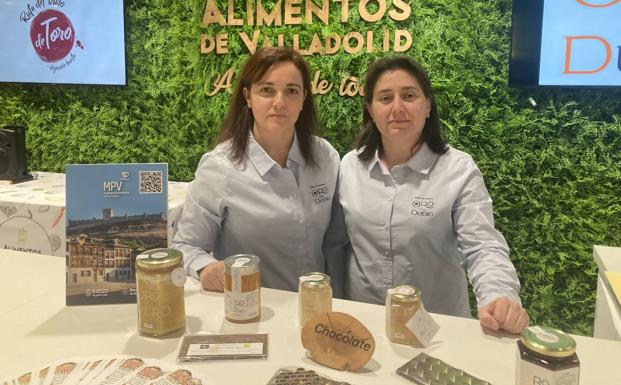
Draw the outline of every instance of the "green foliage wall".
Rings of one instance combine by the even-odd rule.
[[[414,15],[404,22],[363,23],[353,7],[349,24],[337,23],[337,10],[331,12],[331,25],[262,27],[262,33],[268,35],[299,33],[304,47],[315,30],[323,34],[398,28],[410,30],[414,42],[407,54],[419,59],[431,74],[446,135],[452,145],[473,155],[484,174],[495,205],[497,226],[507,239],[523,286],[522,298],[535,323],[554,326],[573,333],[592,334],[597,269],[591,257],[593,244],[621,246],[621,91],[614,89],[512,89],[507,87],[511,9],[511,0],[411,0]],[[210,147],[227,106],[228,93],[205,96],[205,81],[233,66],[238,69],[248,52],[236,35],[243,30],[251,34],[255,27],[201,27],[205,0],[126,0],[128,87],[116,87],[0,85],[0,126],[18,122],[26,125],[31,169],[62,172],[67,163],[122,162],[169,162],[171,180],[191,180],[200,155]],[[332,92],[317,98],[324,134],[342,154],[348,151],[361,117],[361,98],[347,98]],[[344,74],[362,77],[370,60],[379,55],[363,53],[353,55],[313,56],[308,59],[313,70],[321,70],[322,77],[337,84]],[[226,33],[230,34],[229,55],[200,55],[199,48],[200,33]],[[527,101],[529,96],[539,103],[535,109]],[[224,11],[227,1],[218,1]],[[263,1],[269,8],[275,1]]]

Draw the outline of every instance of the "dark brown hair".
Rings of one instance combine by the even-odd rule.
[[[372,158],[377,150],[381,156],[383,149],[380,132],[371,117],[368,107],[372,102],[374,89],[379,78],[385,71],[403,70],[415,77],[422,89],[425,96],[430,102],[431,110],[428,118],[426,119],[422,134],[422,139],[430,148],[434,152],[440,154],[444,153],[448,150],[446,141],[441,137],[441,126],[437,109],[430,81],[426,72],[420,64],[415,60],[405,56],[388,56],[390,57],[381,58],[372,63],[367,72],[364,87],[363,127],[355,142],[356,149],[364,148],[358,155],[359,159],[366,161]]]
[[[241,72],[234,92],[230,101],[230,105],[216,141],[216,143],[221,143],[230,139],[232,147],[231,158],[234,162],[239,163],[245,159],[248,142],[248,136],[253,127],[254,119],[251,109],[247,107],[247,102],[244,93],[244,88],[250,90],[253,83],[257,83],[275,63],[292,62],[302,75],[303,87],[306,94],[301,112],[295,125],[295,129],[301,153],[307,164],[313,166],[317,164],[314,156],[313,145],[313,135],[318,135],[318,119],[311,88],[309,67],[301,55],[289,47],[265,47],[257,50],[245,63]]]

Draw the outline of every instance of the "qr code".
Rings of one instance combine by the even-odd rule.
[[[162,171],[139,171],[139,193],[162,193]]]

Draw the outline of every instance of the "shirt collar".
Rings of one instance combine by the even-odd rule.
[[[251,131],[250,130],[249,135],[247,154],[249,159],[261,176],[266,174],[277,164],[256,141]],[[301,166],[305,166],[305,162],[300,150],[297,135],[294,133],[294,138],[288,157],[288,161],[290,160]]]
[[[424,141],[419,150],[404,164],[409,168],[415,172],[426,175],[429,174],[439,155],[433,152]],[[376,150],[374,155],[367,165],[369,173],[377,172],[381,173],[384,168],[380,161],[378,150]],[[389,174],[391,170],[387,170]]]
[[[367,166],[368,168],[369,173],[377,172],[381,174],[383,169],[381,162],[380,162],[378,150],[376,150],[373,156],[373,158],[369,161]],[[364,149],[360,149],[359,154],[360,152]]]

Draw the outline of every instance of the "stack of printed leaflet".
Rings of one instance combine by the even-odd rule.
[[[124,384],[131,385],[202,385],[203,383],[200,379],[194,378],[191,371],[167,365],[155,360],[126,356],[115,356],[111,357],[81,358],[60,361],[22,373],[10,378],[0,381],[0,385],[83,385],[87,384],[118,385]]]

